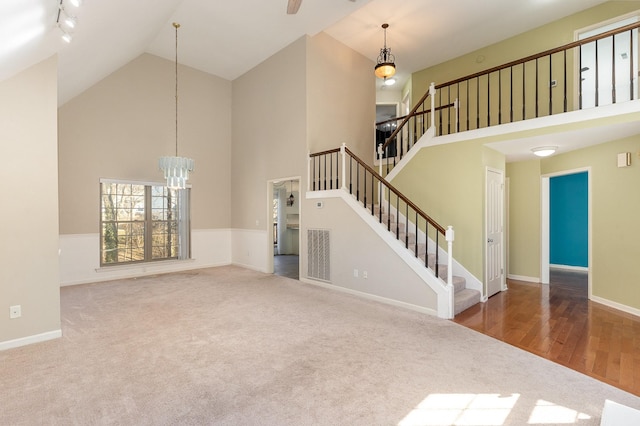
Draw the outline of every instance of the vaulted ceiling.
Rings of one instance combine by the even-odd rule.
[[[607,0],[370,0],[304,0],[298,14],[286,15],[287,0],[245,0],[241,1],[201,0],[85,0],[83,6],[72,12],[79,20],[69,45],[60,40],[60,30],[55,26],[59,0],[1,0],[0,5],[0,81],[54,54],[59,53],[59,98],[61,105],[141,54],[147,52],[173,60],[175,53],[173,21],[180,23],[179,38],[179,62],[229,80],[235,79],[281,49],[305,34],[313,35],[323,31],[374,61],[383,42],[382,23],[390,23],[387,37],[388,45],[395,55],[400,79],[407,78],[413,72],[536,27],[559,18],[602,3]]]

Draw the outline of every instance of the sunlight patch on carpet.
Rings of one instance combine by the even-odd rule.
[[[528,424],[538,424],[542,425],[549,424],[576,424],[578,421],[592,418],[589,415],[575,411],[566,407],[560,406],[544,400],[538,400],[533,410],[529,419]]]
[[[519,398],[519,394],[504,395],[498,394],[431,394],[425,399],[403,419],[399,422],[397,426],[429,425],[427,426],[444,425],[459,425],[496,426],[503,425]]]

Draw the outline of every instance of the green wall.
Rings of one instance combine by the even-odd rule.
[[[540,159],[507,164],[506,169],[509,190],[508,195],[508,217],[509,227],[508,232],[509,238],[508,245],[509,249],[507,273],[511,276],[516,276],[540,279],[540,256],[541,252],[540,229],[541,213],[540,190]]]
[[[575,31],[607,20],[640,9],[640,1],[611,1],[570,16],[558,20],[508,39],[469,53],[465,55],[417,72],[412,74],[412,104],[416,103],[427,90],[431,82],[441,84],[468,75],[479,72],[534,54],[569,43],[573,41]],[[573,70],[572,57],[568,57],[568,72]],[[569,95],[569,103],[573,103],[573,97]],[[568,93],[573,93],[572,86],[568,88]],[[540,99],[543,106],[545,99]],[[554,94],[554,98],[561,99]],[[554,103],[554,110],[558,107]]]
[[[394,185],[443,227],[453,226],[455,231],[454,257],[478,279],[484,282],[484,200],[486,167],[504,170],[504,155],[484,146],[479,142],[474,140],[444,145],[438,145],[422,149],[399,173],[393,180]]]
[[[635,308],[640,310],[640,291],[637,286],[639,276],[637,266],[640,255],[640,219],[640,155],[640,135],[631,137],[544,159],[541,163],[541,171],[543,175],[586,167],[591,167],[592,201],[592,291],[594,296],[602,298]],[[617,153],[631,152],[633,157],[631,167],[617,168]]]

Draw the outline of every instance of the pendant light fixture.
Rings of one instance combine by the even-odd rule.
[[[174,189],[184,189],[189,176],[189,172],[194,171],[194,160],[189,158],[178,156],[178,29],[181,25],[174,22],[173,26],[175,29],[175,131],[175,156],[171,157],[161,157],[159,160],[159,167],[164,172],[164,176],[167,182],[167,187]]]
[[[290,180],[290,195],[287,199],[287,206],[293,206],[295,199],[295,198],[292,192],[292,183]]]
[[[382,27],[384,31],[384,47],[380,49],[380,53],[377,59],[377,63],[375,67],[375,75],[379,78],[386,79],[391,77],[395,74],[396,68],[394,61],[396,60],[393,54],[391,54],[391,49],[387,48],[386,41],[386,31],[390,24],[384,23]]]

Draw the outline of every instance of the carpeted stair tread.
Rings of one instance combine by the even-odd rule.
[[[456,315],[463,311],[480,302],[480,292],[476,290],[469,289],[465,289],[455,293],[454,298],[454,315]]]
[[[415,245],[416,240],[415,233],[409,233],[407,236],[407,233],[401,230],[398,235],[396,235],[395,230],[392,230],[393,234],[397,236],[398,240],[402,241],[404,244],[407,240],[410,247],[409,246],[410,249],[412,245]],[[401,229],[405,228],[404,227],[401,223]]]
[[[462,291],[466,288],[466,279],[463,277],[458,276],[454,275],[452,281],[454,288],[455,293]]]

